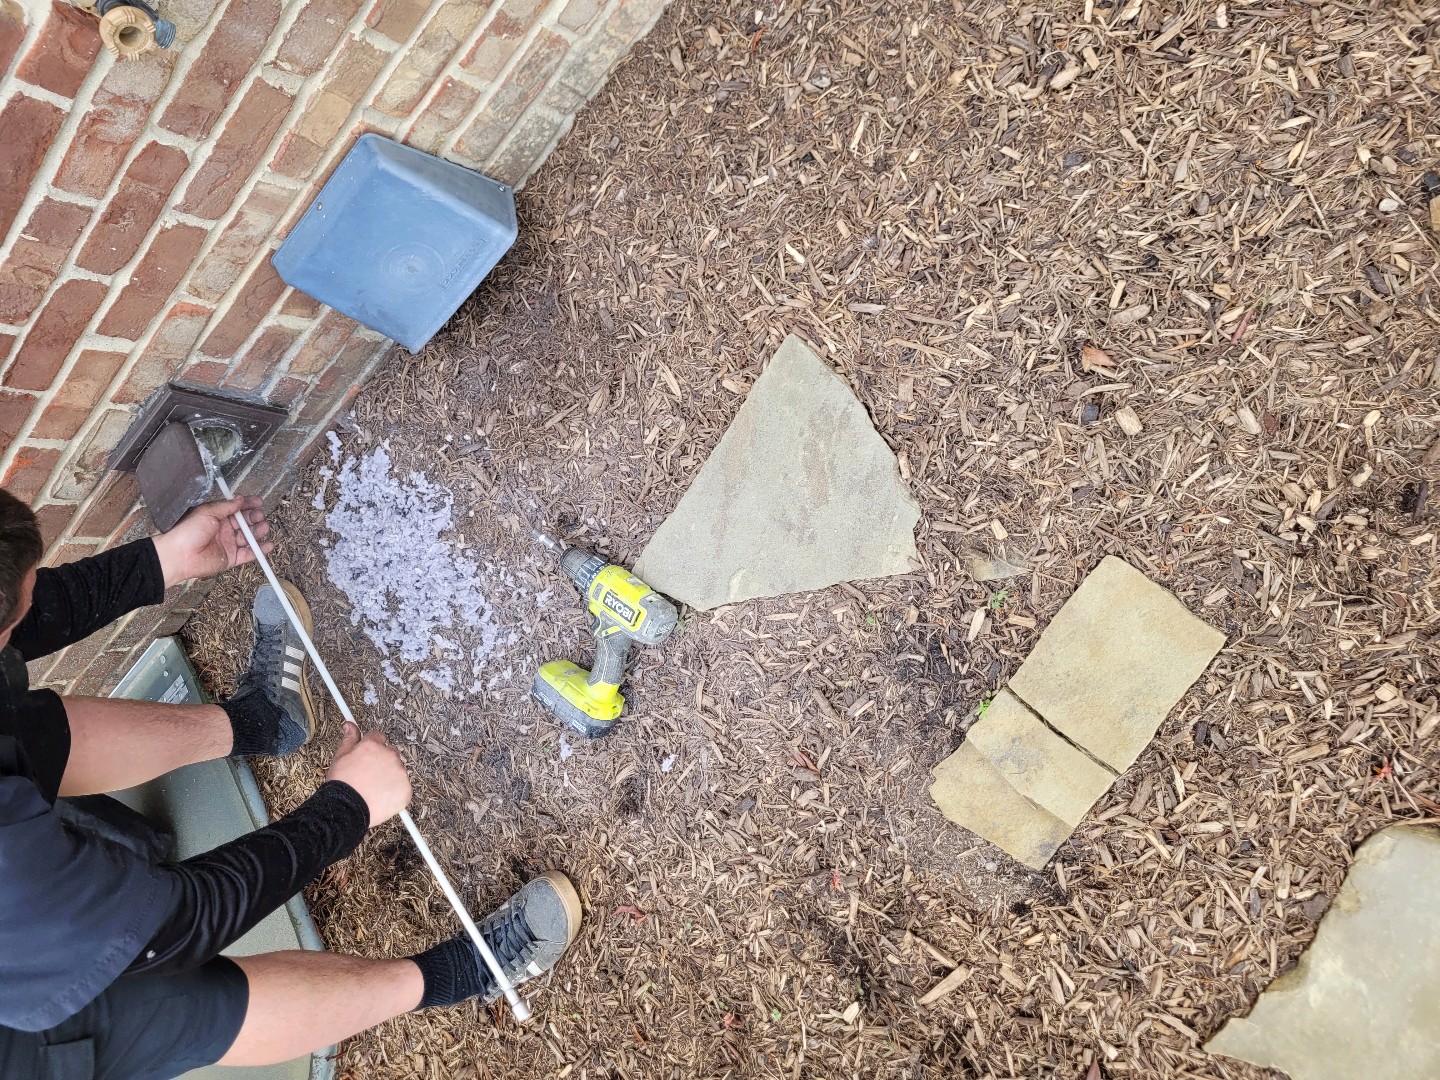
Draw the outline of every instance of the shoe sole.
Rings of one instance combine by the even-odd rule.
[[[567,948],[577,937],[583,917],[582,904],[577,891],[569,879],[560,871],[552,870],[541,874],[536,880],[548,881],[559,897],[565,910],[567,922]]]
[[[317,726],[318,706],[310,687],[308,679],[310,664],[308,653],[301,665],[300,681],[300,695],[306,715],[308,727],[307,742],[313,737]],[[307,636],[313,641],[313,614],[307,600],[294,584],[284,579],[279,579],[283,591],[298,616]]]

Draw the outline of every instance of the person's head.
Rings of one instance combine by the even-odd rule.
[[[0,649],[8,644],[11,631],[29,610],[36,569],[43,554],[43,543],[35,515],[27,505],[0,488]]]

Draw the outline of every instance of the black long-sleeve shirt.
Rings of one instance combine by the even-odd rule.
[[[69,731],[62,699],[50,690],[30,690],[24,662],[63,648],[141,606],[163,598],[163,574],[152,542],[145,540],[38,574],[31,611],[16,627],[0,659],[0,1025],[31,1031],[45,1030],[80,1010],[125,970],[175,970],[207,961],[359,843],[368,824],[368,810],[359,794],[343,783],[327,782],[297,810],[269,826],[182,863],[158,863],[62,820],[53,807],[60,780],[57,769],[38,771],[25,742],[40,743],[36,731]]]

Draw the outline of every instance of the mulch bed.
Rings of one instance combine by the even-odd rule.
[[[537,1018],[526,1028],[474,1006],[402,1018],[343,1046],[340,1074],[358,1078],[1023,1077],[1262,1077],[1198,1046],[1302,953],[1360,840],[1386,824],[1440,813],[1435,496],[1440,470],[1435,254],[1425,174],[1439,165],[1436,3],[923,2],[678,3],[609,83],[520,198],[521,242],[446,331],[416,357],[396,352],[340,432],[352,455],[388,439],[396,461],[450,487],[500,621],[509,630],[484,693],[443,696],[412,676],[393,687],[326,576],[315,463],[278,509],[278,564],[315,604],[319,641],[355,701],[368,679],[381,699],[363,718],[406,748],[422,826],[480,911],[541,869],[562,867],[582,889],[589,921],[564,964],[531,992]],[[688,616],[670,644],[636,655],[628,713],[614,737],[562,757],[559,727],[526,699],[539,662],[590,656],[581,604],[529,532],[543,526],[628,564],[681,495],[774,349],[790,331],[805,337],[849,381],[892,447],[923,513],[913,574]],[[937,816],[926,795],[929,767],[948,754],[1090,568],[1106,553],[1127,559],[1228,635],[1228,646],[1045,872],[1030,871]],[[377,956],[415,951],[457,927],[401,833],[390,827],[308,892],[330,946]],[[223,690],[245,653],[252,571],[224,583],[185,631],[202,670]],[[313,748],[260,772],[277,812],[312,791],[339,730],[333,708]],[[973,582],[967,556],[1004,547],[1034,569],[1012,582]],[[922,1007],[917,1000],[959,964],[974,970],[958,990]]]

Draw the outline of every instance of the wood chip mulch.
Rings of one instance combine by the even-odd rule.
[[[530,988],[537,1018],[526,1028],[473,1006],[401,1018],[342,1047],[339,1074],[352,1078],[936,1078],[1259,1077],[1271,1074],[1203,1052],[1199,1044],[1301,955],[1359,842],[1385,824],[1440,816],[1436,563],[1440,412],[1437,292],[1440,4],[1409,2],[1060,2],[678,1],[593,102],[521,197],[522,241],[447,330],[416,358],[397,352],[340,432],[351,455],[388,440],[397,462],[447,485],[505,632],[481,693],[441,696],[404,668],[393,686],[326,576],[315,463],[278,510],[280,565],[311,597],[325,651],[356,702],[368,680],[381,700],[365,717],[404,747],[417,781],[416,815],[480,911],[550,865],[570,873],[587,903],[587,925],[559,970]],[[675,640],[635,658],[627,717],[607,742],[575,746],[525,696],[539,662],[590,656],[580,603],[529,531],[539,525],[629,563],[686,488],[776,346],[791,331],[805,337],[857,390],[921,504],[920,567],[909,575],[688,616]],[[927,799],[928,768],[950,751],[1089,569],[1106,553],[1127,559],[1228,635],[1228,646],[1045,872],[1034,873],[939,818]],[[329,945],[373,956],[411,953],[456,930],[443,901],[393,826],[308,891]],[[220,588],[185,631],[203,670],[223,690],[247,650],[249,571]],[[339,729],[332,709],[314,746],[292,761],[259,766],[277,812],[313,790]],[[1009,582],[974,582],[968,557],[1005,552],[1033,569]]]

